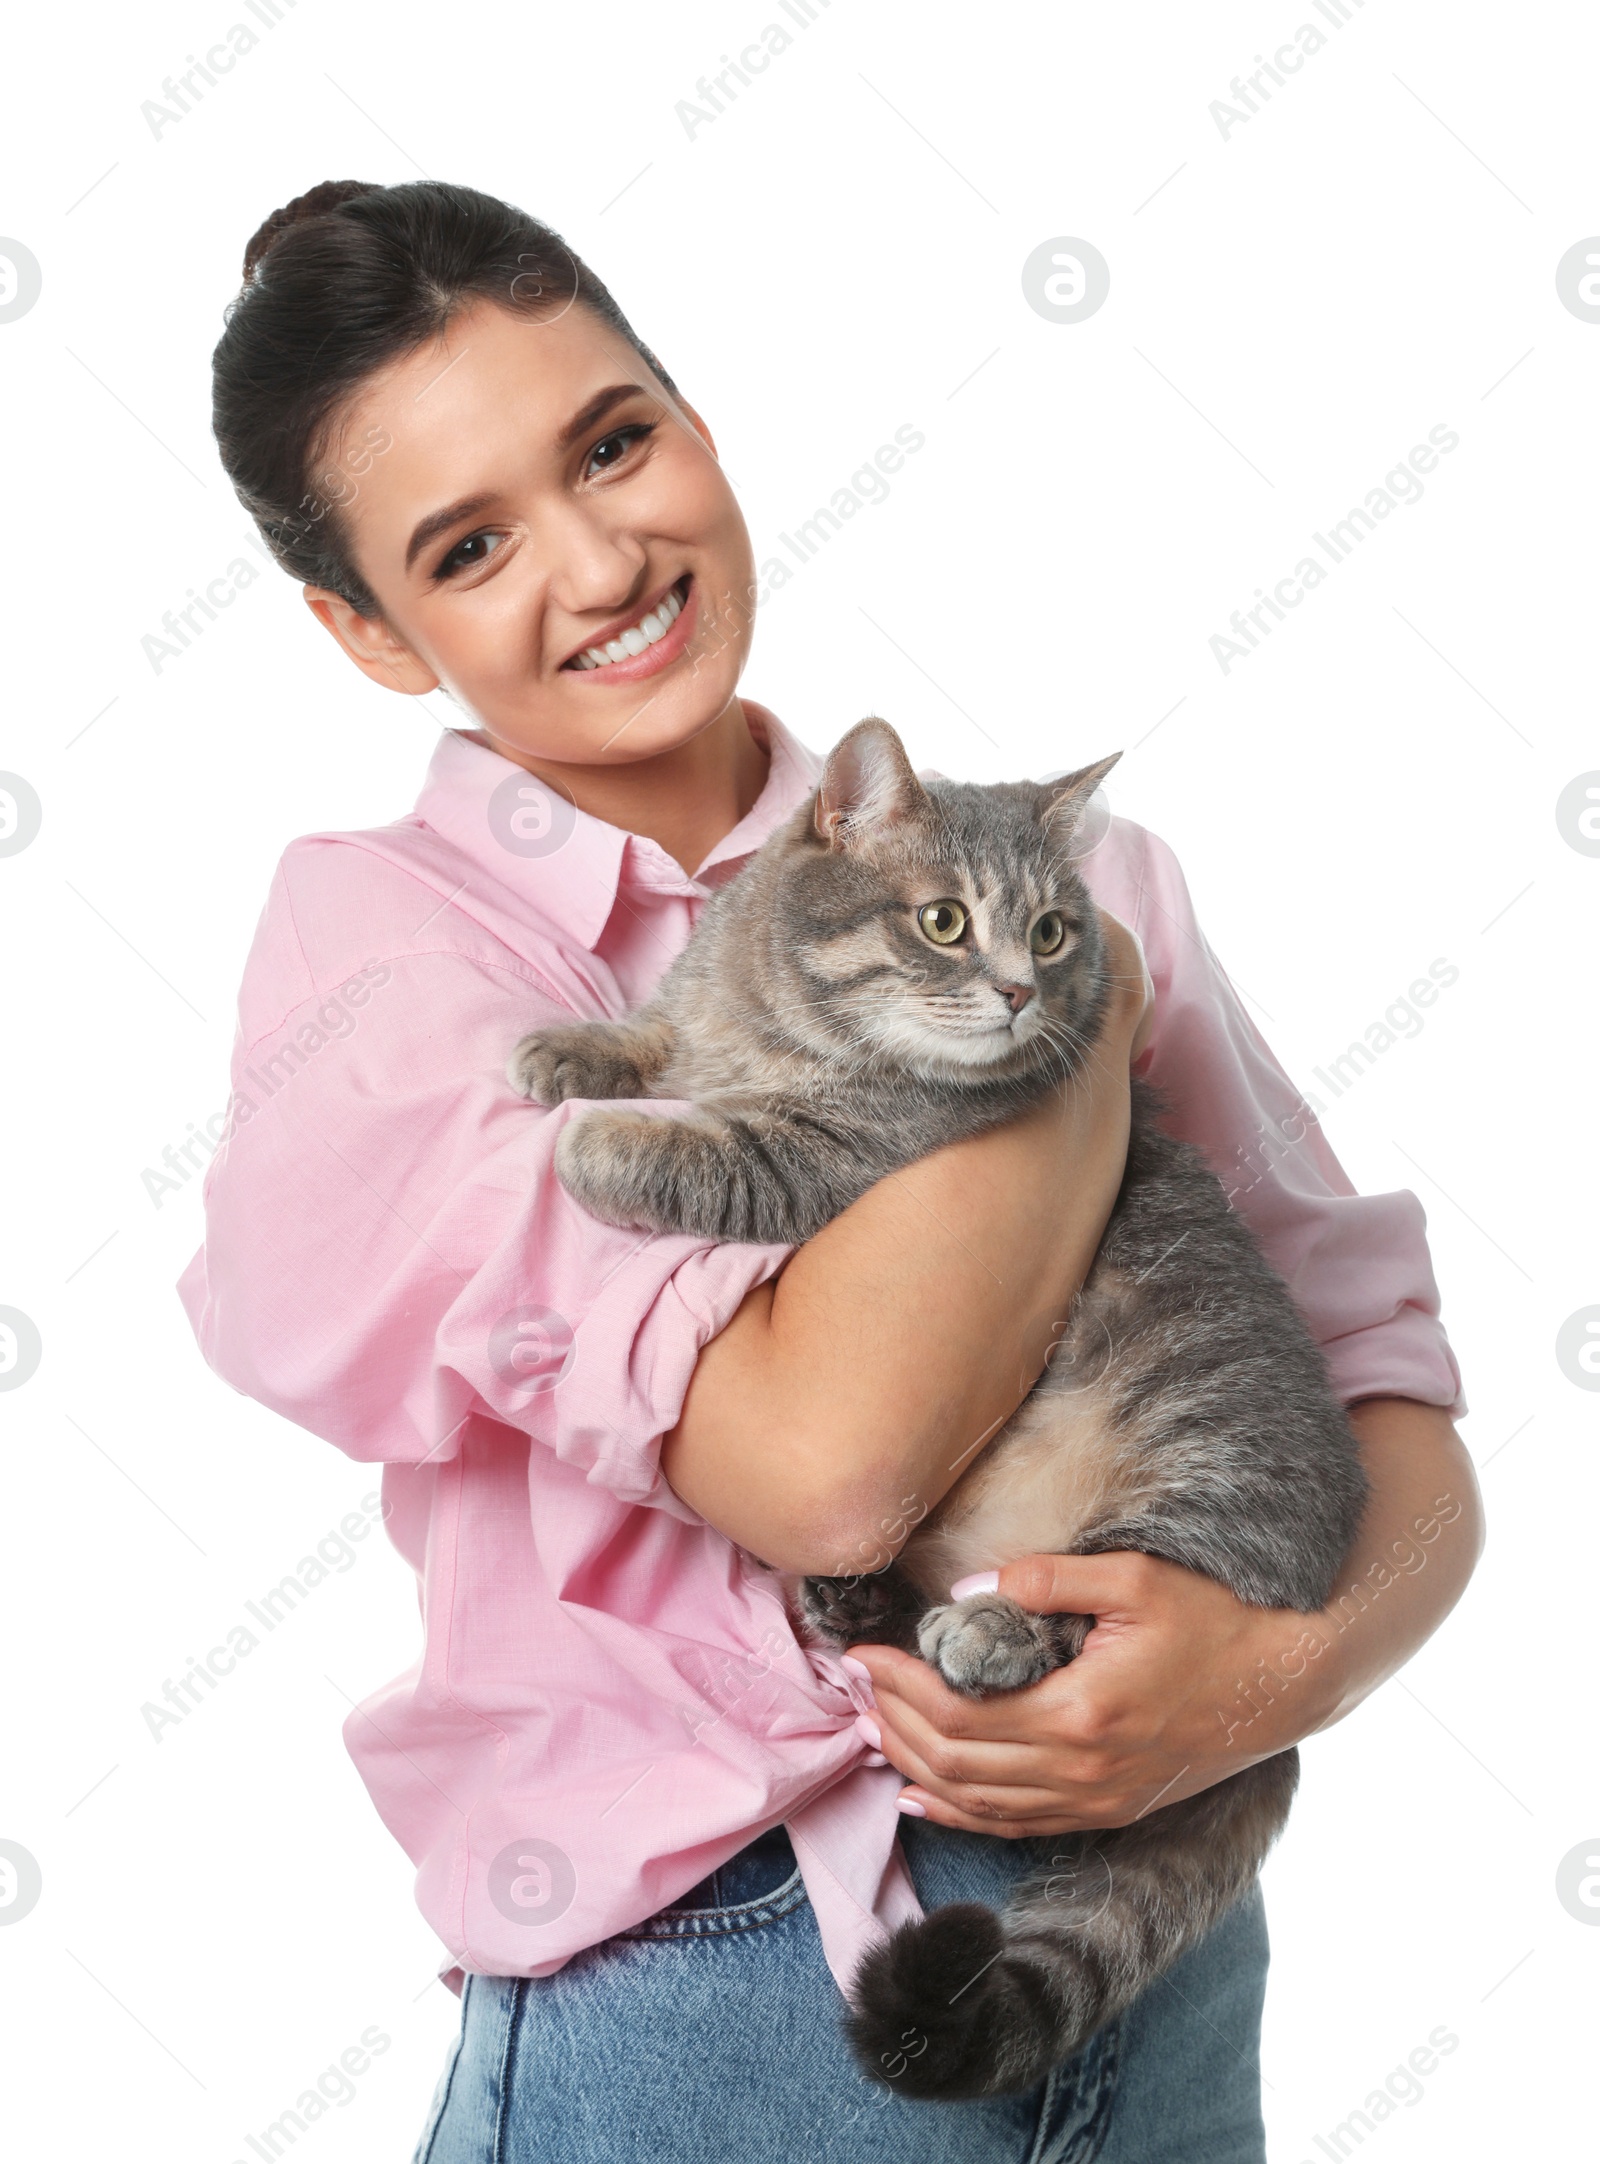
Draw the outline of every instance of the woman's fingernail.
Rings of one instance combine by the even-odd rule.
[[[950,1589],[950,1597],[954,1600],[961,1600],[976,1594],[998,1591],[999,1575],[997,1569],[968,1575],[955,1582]]]
[[[882,1742],[881,1733],[877,1723],[868,1715],[864,1713],[858,1715],[854,1724],[857,1731],[874,1750],[881,1750]]]
[[[928,1816],[925,1807],[914,1799],[902,1793],[897,1800],[897,1808],[901,1814],[924,1819]]]
[[[846,1654],[841,1656],[841,1666],[860,1683],[869,1701],[875,1703],[871,1673],[864,1664]]]

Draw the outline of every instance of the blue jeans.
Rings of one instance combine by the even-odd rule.
[[[779,1829],[757,1839],[674,1906],[540,1979],[469,1977],[460,2030],[413,2164],[698,2164],[1088,2164],[1265,2164],[1257,2043],[1269,1950],[1259,1889],[1254,1891],[1129,2010],[1037,2088],[1019,2097],[959,2103],[912,2102],[859,2075],[838,2027],[842,2008],[787,1836]],[[901,1840],[923,1906],[976,1898],[1000,1906],[1030,1846],[907,1820]]]

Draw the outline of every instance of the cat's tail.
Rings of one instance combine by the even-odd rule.
[[[978,1904],[952,1904],[902,1928],[865,1959],[854,1982],[849,2034],[864,2071],[906,2096],[950,2101],[1015,2093],[1032,2087],[1140,1996],[1246,1892],[1287,1817],[1298,1775],[1298,1754],[1291,1749],[1125,1827],[1038,1843],[1053,1854],[1022,1881],[1002,1915]]]

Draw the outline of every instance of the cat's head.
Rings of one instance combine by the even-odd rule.
[[[1090,799],[1121,753],[1050,782],[982,785],[919,780],[893,727],[871,717],[854,726],[833,751],[806,816],[795,823],[786,868],[788,952],[801,977],[799,1032],[812,1042],[933,1077],[965,1081],[1073,1069],[1099,1022],[1104,993],[1104,948],[1098,916],[1071,852]]]

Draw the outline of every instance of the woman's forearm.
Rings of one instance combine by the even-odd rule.
[[[664,1442],[662,1466],[673,1489],[713,1525],[776,1567],[832,1574],[882,1567],[1028,1393],[1095,1255],[1122,1179],[1129,1125],[1128,1058],[1145,999],[1138,985],[1120,988],[1093,1056],[1076,1080],[1013,1123],[936,1151],[876,1185],[795,1254],[776,1280],[751,1292],[728,1327],[702,1350],[678,1425]]]
[[[1340,1720],[1403,1664],[1428,1639],[1459,1598],[1481,1553],[1484,1535],[1481,1499],[1471,1459],[1446,1410],[1400,1397],[1375,1397],[1354,1403],[1348,1414],[1370,1482],[1370,1496],[1358,1538],[1346,1560],[1331,1600],[1317,1618],[1324,1640],[1338,1648],[1329,1683],[1331,1701],[1319,1728]]]

